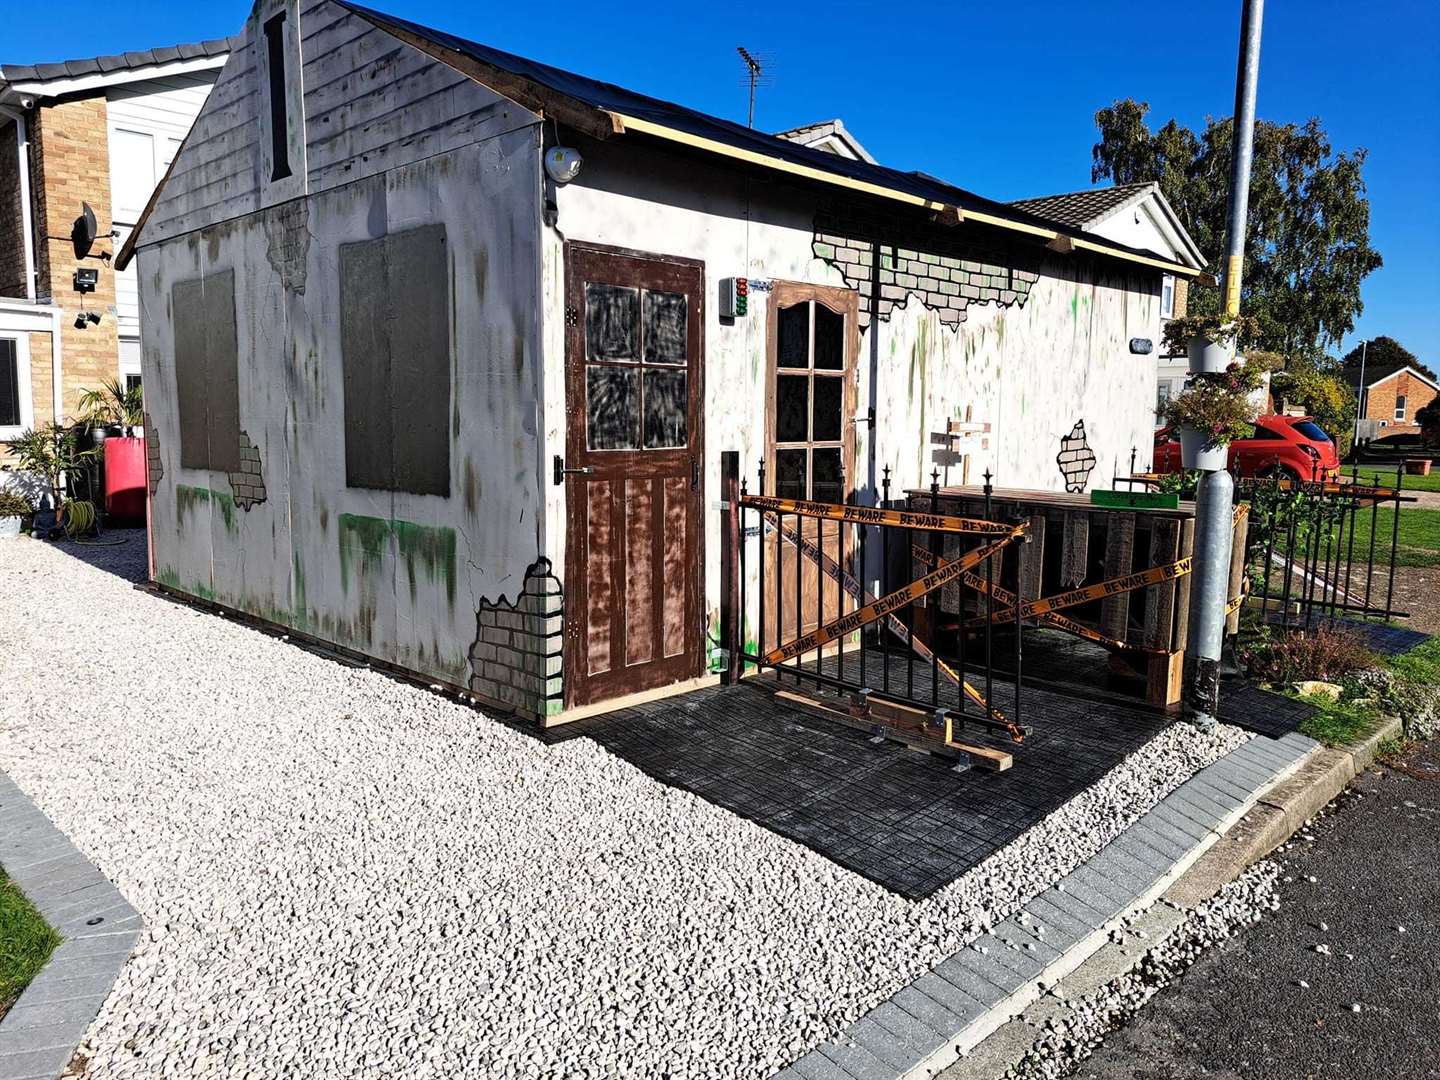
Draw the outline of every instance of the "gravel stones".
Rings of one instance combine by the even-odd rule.
[[[752,1077],[781,1068],[1001,920],[1095,852],[1183,780],[1248,738],[1230,726],[1208,733],[1173,724],[1092,787],[935,896],[914,904],[690,793],[661,785],[585,738],[550,747],[453,700],[363,669],[332,662],[227,620],[130,588],[145,566],[142,533],[125,546],[84,552],[88,566],[63,549],[27,540],[8,545],[0,574],[0,764],[144,914],[148,930],[86,1038],[90,1077],[219,1076]]]

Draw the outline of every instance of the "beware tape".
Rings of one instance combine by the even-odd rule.
[[[1091,628],[1058,613],[1051,612],[1040,615],[1039,620],[1043,625],[1079,636],[1105,646],[1121,650],[1151,654],[1163,654],[1165,650],[1136,645],[1109,637]],[[972,571],[964,576],[965,582],[982,593],[991,592],[1001,603],[1013,605],[1016,598],[1014,592],[988,582]]]
[[[1015,526],[1012,534],[975,550],[958,559],[943,564],[935,570],[889,594],[769,652],[765,658],[767,663],[774,665],[819,648],[839,637],[847,635],[882,618],[956,579],[967,570],[1004,548],[1023,532],[1023,526]]]
[[[1018,536],[1023,527],[1000,522],[946,515],[807,501],[791,500],[772,497],[750,495],[742,497],[740,505],[774,513],[791,513],[803,516],[867,525],[886,525],[940,532]]]
[[[1098,599],[1116,595],[1179,578],[1191,572],[1192,559],[1187,557],[1178,561],[1104,581],[1026,603],[1021,610],[1022,617],[1030,618]],[[1015,612],[1013,606],[991,616],[995,622],[1015,619]],[[978,621],[984,623],[982,616]]]
[[[951,667],[941,659],[892,612],[885,616],[887,628],[923,660],[934,664],[952,686],[958,686],[967,697],[994,719],[1009,726],[1012,738],[1017,742],[1023,741],[1023,732],[1008,721],[1004,713],[990,705],[985,696],[965,680]],[[767,514],[762,516],[766,526],[780,535],[814,563],[827,576],[836,581],[857,604],[871,604],[873,600],[856,579],[820,548],[788,526],[781,526],[775,515]]]

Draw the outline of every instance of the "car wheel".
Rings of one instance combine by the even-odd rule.
[[[1262,479],[1277,479],[1297,482],[1301,479],[1296,471],[1286,465],[1275,464],[1257,472],[1256,477]]]

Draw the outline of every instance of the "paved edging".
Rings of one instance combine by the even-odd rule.
[[[836,1036],[776,1075],[775,1080],[910,1080],[934,1076],[1040,997],[1040,985],[1053,985],[1095,953],[1125,916],[1150,905],[1258,804],[1261,797],[1315,756],[1319,744],[1294,732],[1277,741],[1258,736],[1191,777],[1086,862],[999,925],[906,986]]]
[[[1118,940],[1111,938],[1057,986],[1063,999],[1038,1001],[1002,1026],[970,1055],[945,1071],[945,1080],[990,1080],[1021,1060],[1032,1047],[1049,1019],[1065,1014],[1070,1002],[1094,991],[1133,970],[1148,951],[1159,944],[1184,922],[1187,912],[1210,900],[1222,887],[1288,840],[1372,762],[1380,745],[1402,731],[1399,719],[1389,718],[1372,734],[1340,749],[1317,748],[1292,775],[1263,794],[1247,815],[1197,860],[1156,903],[1123,929]]]
[[[123,896],[6,775],[0,771],[0,864],[45,920],[63,937],[63,942],[0,1023],[0,1076],[8,1080],[53,1080],[62,1073],[128,959],[144,922]]]

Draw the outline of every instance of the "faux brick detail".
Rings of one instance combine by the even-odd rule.
[[[477,696],[537,719],[557,712],[563,705],[562,649],[564,628],[562,582],[553,574],[549,560],[541,558],[527,569],[523,586],[513,603],[502,596],[492,602],[482,597],[477,612],[477,635],[469,653],[472,670],[470,688]]]
[[[158,431],[155,427],[148,412],[144,412],[143,418],[147,459],[147,478],[149,494],[153,497],[164,474],[163,465],[160,454],[160,445]]]
[[[236,506],[247,511],[255,505],[266,501],[266,489],[263,481],[262,466],[258,448],[254,446],[247,433],[243,429],[239,434],[241,470],[227,474]]]
[[[1024,304],[1032,285],[1038,280],[1038,256],[984,251],[969,243],[946,243],[934,229],[907,228],[893,221],[871,218],[848,208],[834,208],[817,213],[812,248],[815,255],[839,269],[847,285],[860,293],[860,323],[867,326],[872,316],[872,268],[875,239],[880,241],[879,295],[875,315],[887,321],[896,305],[912,295],[937,313],[942,323],[956,327],[965,320],[971,303],[994,303],[1001,307]]]

